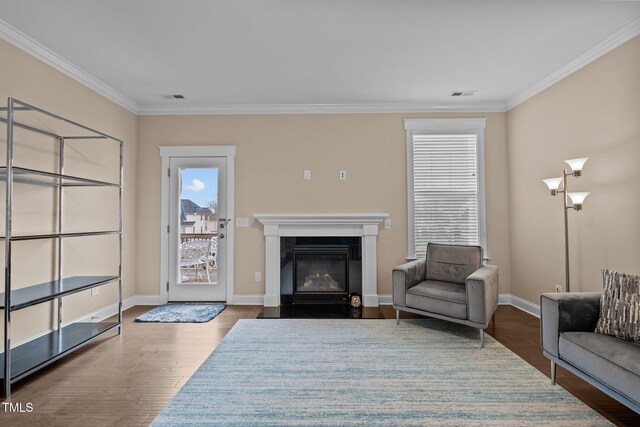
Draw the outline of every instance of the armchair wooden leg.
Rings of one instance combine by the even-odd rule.
[[[398,309],[396,309],[396,324],[399,325],[399,313],[400,313]]]
[[[484,331],[483,329],[479,329],[480,333],[480,347],[483,348],[484,348]]]
[[[495,329],[495,312],[492,316],[492,325]]]
[[[551,384],[554,385],[555,385],[556,381],[556,370],[557,366],[555,362],[553,361],[551,361]]]

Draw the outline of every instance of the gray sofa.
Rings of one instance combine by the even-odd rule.
[[[601,293],[597,292],[589,293],[549,293],[541,295],[541,338],[544,355],[551,360],[551,382],[555,385],[556,371],[556,364],[561,366],[640,414],[640,344],[610,336],[598,334],[594,332],[599,315],[599,308]]]
[[[397,267],[393,270],[393,305],[396,310],[396,319],[399,323],[399,311],[405,311],[451,321],[480,329],[480,344],[484,347],[484,331],[496,311],[498,299],[498,267],[488,265],[482,266],[482,249],[476,246],[448,245],[428,243],[425,259],[416,260]]]

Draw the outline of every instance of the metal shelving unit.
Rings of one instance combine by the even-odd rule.
[[[13,98],[8,98],[7,107],[0,110],[4,117],[0,117],[0,122],[6,123],[7,133],[6,167],[0,167],[0,181],[4,181],[6,185],[5,234],[1,239],[5,241],[5,290],[0,295],[0,308],[4,313],[4,352],[0,357],[3,368],[0,377],[4,384],[4,397],[9,398],[11,394],[11,384],[81,347],[92,340],[116,328],[120,335],[122,326],[122,275],[123,243],[122,239],[123,217],[123,141]],[[63,233],[63,191],[64,187],[110,187],[118,189],[119,217],[118,229]],[[70,238],[99,236],[118,235],[119,245],[119,262],[117,275],[76,276],[62,277],[63,239]],[[57,192],[57,221],[55,233],[24,235],[15,234],[12,229],[14,183],[54,187]],[[119,178],[117,183],[84,178],[65,174],[65,140],[96,140],[119,144]],[[32,240],[55,240],[57,244],[57,279],[12,290],[12,247],[15,242]],[[78,322],[62,327],[62,297],[118,281],[118,322]],[[57,173],[14,166],[14,128],[53,138],[57,143]],[[45,334],[11,349],[11,313],[49,301],[57,301],[57,328]],[[56,122],[75,130],[77,134],[61,135],[38,126],[15,120],[14,115],[18,112],[28,112]]]

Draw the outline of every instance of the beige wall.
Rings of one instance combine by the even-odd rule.
[[[605,267],[630,273],[640,273],[640,150],[640,37],[636,37],[515,108],[507,113],[509,152],[511,293],[538,304],[540,293],[553,291],[555,284],[564,284],[564,269],[562,199],[550,197],[541,179],[561,175],[565,159],[588,157],[583,177],[570,180],[570,191],[590,191],[582,212],[569,211],[572,291],[596,291],[602,288],[601,269]]]
[[[391,268],[404,262],[407,252],[406,142],[403,119],[414,117],[488,117],[485,135],[486,187],[488,243],[492,262],[500,267],[501,292],[509,292],[509,273],[506,126],[504,113],[476,113],[472,114],[350,114],[195,116],[148,116],[139,118],[138,221],[138,293],[152,295],[159,294],[160,254],[160,193],[161,161],[158,145],[237,145],[236,174],[236,216],[251,218],[250,228],[236,228],[235,275],[235,294],[259,294],[264,292],[264,284],[254,282],[254,271],[264,272],[264,238],[261,224],[252,219],[254,213],[333,213],[388,212],[392,221],[392,230],[380,229],[378,248],[378,291],[382,294],[391,294]],[[348,181],[338,181],[339,169],[348,169]],[[312,170],[312,181],[303,180],[303,169]]]
[[[124,195],[125,207],[124,228],[124,298],[136,294],[135,284],[136,262],[135,222],[137,145],[137,116],[131,113],[3,40],[0,40],[0,98],[4,107],[7,97],[14,97],[114,136],[125,141],[125,176]],[[96,227],[112,228],[115,223],[102,213],[117,211],[117,195],[108,195],[103,189],[66,190],[66,232]],[[24,232],[51,232],[55,223],[53,205],[55,199],[51,190],[23,185],[16,189],[15,226]],[[65,244],[66,261],[63,269],[66,274],[89,274],[94,271],[108,271],[118,260],[113,257],[114,241],[107,238],[98,238],[91,243],[84,239],[69,239]],[[55,271],[53,244],[39,241],[14,245],[15,287],[50,280]],[[92,143],[75,142],[68,145],[67,173],[108,179],[117,174],[117,155]],[[35,307],[13,313],[12,339],[17,342],[44,331],[51,326],[51,304],[42,304]],[[117,285],[100,288],[100,296],[90,297],[88,290],[66,298],[63,313],[64,321],[69,321],[104,307],[117,301]],[[54,152],[51,140],[30,136],[29,141],[21,135],[21,146],[16,154],[16,166],[47,167],[52,168],[51,156]],[[6,125],[0,124],[0,144],[5,147]],[[4,148],[1,149],[0,160],[4,165]],[[4,209],[2,209],[2,231],[4,235]],[[4,201],[4,183],[2,186],[0,198]],[[115,160],[104,166],[104,158]]]

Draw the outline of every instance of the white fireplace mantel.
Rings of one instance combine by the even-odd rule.
[[[377,239],[379,224],[390,216],[386,213],[342,214],[254,214],[255,218],[263,224],[265,239],[265,286],[264,307],[276,307],[280,305],[280,237],[308,236],[356,236],[362,238],[362,274],[363,306],[378,306],[377,275]]]

